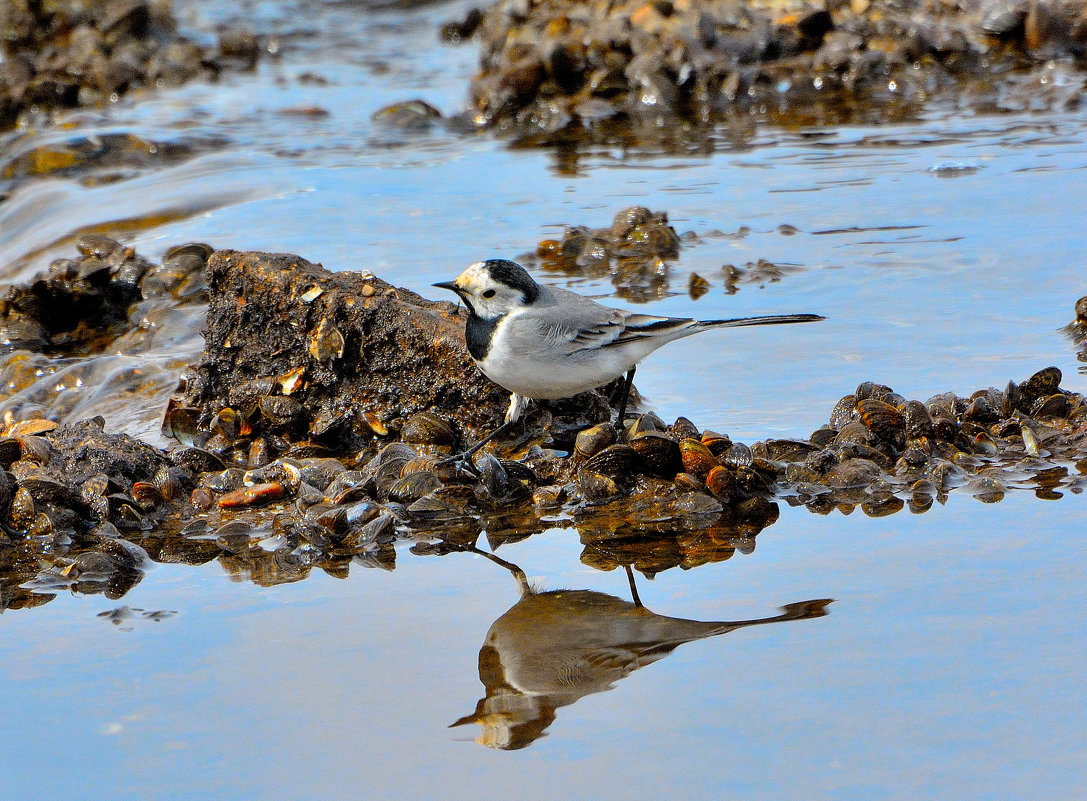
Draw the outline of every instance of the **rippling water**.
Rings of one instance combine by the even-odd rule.
[[[399,548],[394,572],[353,565],[345,581],[315,570],[304,581],[276,585],[220,560],[200,567],[160,565],[122,599],[63,594],[41,607],[0,617],[0,699],[11,738],[0,759],[2,794],[143,798],[468,798],[484,793],[525,798],[1074,798],[1087,791],[1083,748],[1084,499],[1074,492],[1048,502],[1016,490],[998,505],[956,496],[924,515],[818,517],[795,508],[729,561],[637,579],[642,601],[657,614],[697,620],[751,620],[796,602],[833,597],[827,616],[739,630],[686,644],[662,642],[639,670],[618,667],[624,650],[602,632],[634,637],[629,608],[602,599],[567,615],[563,642],[591,642],[589,662],[616,672],[568,677],[587,691],[531,692],[517,656],[543,636],[532,616],[484,648],[488,630],[519,598],[510,571],[477,555],[421,556]],[[464,14],[466,2],[402,9],[298,3],[233,5],[177,4],[183,23],[205,34],[236,17],[279,37],[280,54],[249,75],[128,99],[104,111],[78,111],[62,125],[0,136],[0,258],[6,281],[25,281],[90,230],[110,233],[153,259],[180,242],[297,253],[332,269],[365,269],[421,292],[484,256],[520,256],[569,225],[606,226],[617,211],[634,203],[666,212],[686,242],[651,313],[718,317],[803,310],[828,316],[819,326],[714,333],[670,346],[639,368],[638,385],[662,418],[686,417],[742,439],[808,435],[862,379],[886,383],[910,399],[1004,384],[1052,363],[1064,370],[1064,388],[1087,391],[1076,349],[1060,332],[1085,289],[1087,113],[975,116],[936,109],[911,125],[788,130],[759,125],[711,132],[680,153],[596,145],[568,151],[530,149],[436,126],[421,133],[381,127],[370,114],[389,103],[420,96],[450,115],[463,108],[476,51],[437,44],[436,24]],[[143,309],[147,323],[106,354],[78,361],[37,357],[6,368],[4,409],[36,406],[71,419],[103,414],[109,427],[156,439],[160,404],[200,347],[201,306],[163,303]],[[626,576],[587,567],[576,531],[555,529],[498,550],[542,589],[590,590],[630,599]],[[722,266],[746,267],[764,258],[783,269],[728,286]],[[610,296],[608,282],[544,274],[589,295]],[[471,740],[510,744],[515,720],[528,740],[519,752],[482,748]],[[692,272],[708,280],[711,291],[695,302],[686,291]],[[477,722],[446,728],[477,710]]]

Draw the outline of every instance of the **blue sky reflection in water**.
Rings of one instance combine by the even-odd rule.
[[[0,756],[0,795],[111,798],[555,798],[935,799],[1074,798],[1085,794],[1084,556],[1082,495],[1047,502],[1015,489],[1000,504],[984,505],[960,493],[923,515],[821,517],[788,507],[747,556],[638,582],[645,605],[659,614],[703,620],[762,618],[789,602],[834,597],[828,617],[750,628],[692,643],[559,711],[543,737],[517,753],[474,745],[477,726],[448,729],[483,697],[476,663],[488,627],[518,599],[509,573],[476,555],[420,557],[401,549],[395,572],[354,568],[346,582],[316,572],[300,583],[266,588],[230,579],[220,565],[156,567],[123,600],[63,595],[43,607],[0,617],[0,702],[9,736]],[[570,172],[550,154],[437,130],[406,139],[374,127],[369,114],[389,102],[422,95],[448,113],[462,106],[475,51],[432,46],[434,24],[463,12],[464,4],[363,17],[329,6],[307,24],[335,26],[359,47],[323,50],[311,43],[250,75],[127,101],[103,115],[85,112],[55,138],[119,129],[148,137],[225,136],[227,146],[186,162],[91,186],[63,177],[19,187],[0,208],[3,264],[40,252],[23,266],[23,279],[72,247],[54,244],[81,228],[191,203],[191,212],[125,237],[151,257],[184,240],[296,253],[334,269],[365,268],[418,291],[487,255],[518,256],[569,224],[606,226],[617,210],[636,203],[667,212],[678,231],[698,235],[673,265],[667,293],[644,308],[653,313],[717,317],[792,311],[820,312],[831,318],[815,327],[713,333],[670,346],[639,368],[638,385],[666,420],[681,414],[745,440],[806,435],[825,421],[836,400],[865,379],[881,381],[909,398],[1002,385],[1052,363],[1063,369],[1066,389],[1087,391],[1072,345],[1058,332],[1085,288],[1087,113],[960,118],[939,113],[913,125],[789,132],[762,127],[744,147],[682,157],[590,149]],[[553,530],[499,550],[542,588],[589,589],[627,598],[626,577],[585,567],[574,530]],[[760,260],[798,267],[776,282],[747,284],[727,295],[721,266]],[[154,412],[115,404],[104,410],[112,429],[145,430]],[[177,612],[156,622],[136,612],[117,626],[97,614],[121,607]],[[610,296],[610,283],[550,276],[583,293]],[[685,293],[691,272],[707,278],[712,290],[696,302]],[[266,24],[282,24],[292,6],[260,5]],[[189,6],[190,24],[211,26],[216,10]],[[325,117],[280,114],[307,103],[327,109]],[[307,69],[331,79],[321,88],[296,80]]]
[[[668,571],[638,585],[645,605],[662,614],[702,619],[757,617],[773,613],[775,605],[825,595],[837,598],[825,618],[746,629],[688,645],[617,683],[615,689],[561,708],[547,735],[522,752],[494,752],[466,741],[469,731],[445,727],[472,709],[483,691],[475,669],[486,628],[517,599],[516,584],[503,569],[475,556],[418,557],[402,552],[396,572],[357,571],[345,582],[320,576],[270,590],[228,581],[218,568],[159,567],[123,601],[134,608],[179,610],[162,622],[134,621],[126,632],[94,614],[118,606],[100,597],[62,598],[38,610],[5,615],[3,698],[14,737],[5,751],[5,784],[13,797],[35,791],[86,788],[86,771],[102,778],[100,797],[199,797],[213,791],[232,798],[477,797],[480,790],[519,797],[648,798],[681,791],[684,797],[957,798],[1076,797],[1083,791],[1082,753],[1073,741],[1084,714],[1081,669],[1084,543],[1061,532],[1083,507],[1080,499],[1047,503],[1021,492],[994,506],[959,497],[929,514],[870,518],[817,517],[794,509],[760,536],[754,553],[690,571]],[[598,573],[578,565],[580,547],[570,532],[554,531],[498,551],[543,588],[585,588],[626,596],[623,572]]]

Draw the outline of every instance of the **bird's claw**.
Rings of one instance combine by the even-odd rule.
[[[472,459],[476,449],[470,449],[468,450],[441,460],[437,462],[437,466],[443,466],[451,464],[455,465],[455,469],[458,476],[463,475],[468,475],[478,479],[480,474]]]

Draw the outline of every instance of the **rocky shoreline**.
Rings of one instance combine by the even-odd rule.
[[[316,567],[345,576],[350,564],[391,568],[395,563],[394,541],[412,541],[419,553],[442,553],[486,534],[495,544],[557,526],[578,529],[587,563],[604,569],[631,564],[646,573],[724,559],[754,547],[755,534],[778,519],[780,502],[822,514],[860,510],[871,516],[924,511],[956,491],[992,503],[1021,488],[1050,499],[1087,486],[1087,398],[1060,388],[1061,372],[1053,366],[1005,387],[911,401],[879,383],[865,382],[839,401],[823,426],[804,439],[743,443],[682,418],[669,424],[647,411],[617,431],[606,391],[536,408],[512,436],[477,455],[470,466],[444,462],[500,421],[508,395],[478,374],[463,347],[463,314],[451,303],[430,301],[364,273],[331,273],[294,255],[212,250],[200,244],[172,248],[159,266],[101,236],[82,239],[78,258],[60,263],[28,287],[8,287],[1,311],[11,348],[86,349],[117,334],[119,311],[63,332],[36,317],[33,299],[56,294],[126,297],[172,291],[207,293],[206,348],[164,411],[163,430],[179,444],[165,450],[104,430],[101,418],[62,425],[33,416],[5,419],[0,445],[0,608],[36,605],[64,587],[121,597],[151,560],[201,563],[218,559],[231,571],[263,584],[297,580]]]
[[[261,55],[261,46],[254,34],[244,31],[221,33],[216,47],[206,47],[179,33],[169,3],[164,0],[98,0],[94,2],[34,2],[30,0],[1,0],[0,7],[0,131],[15,124],[22,115],[48,113],[53,110],[111,102],[136,89],[179,85],[195,79],[213,80],[225,69],[253,69]]]
[[[1087,6],[1080,0],[977,0],[956,4],[893,0],[858,0],[822,3],[794,0],[688,2],[684,0],[581,2],[575,0],[503,0],[451,27],[446,40],[461,41],[471,35],[480,40],[480,71],[471,83],[472,123],[518,136],[553,138],[560,134],[614,137],[688,137],[709,124],[756,115],[790,126],[907,119],[932,99],[945,99],[976,112],[1078,107],[1082,99],[1087,40]]]

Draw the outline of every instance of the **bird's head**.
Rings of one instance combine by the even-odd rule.
[[[462,299],[472,313],[483,319],[495,319],[535,302],[541,289],[523,267],[512,261],[500,259],[492,259],[471,265],[453,281],[437,283],[433,286],[453,291]]]

